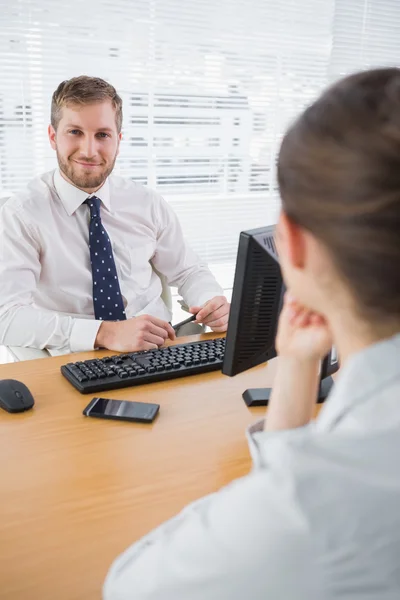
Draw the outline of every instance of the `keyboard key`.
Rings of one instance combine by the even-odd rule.
[[[88,379],[85,375],[84,375],[76,375],[76,379],[81,383],[89,380]]]
[[[84,375],[83,374],[81,370],[72,363],[70,363],[66,365],[66,369],[74,376],[76,377],[80,377]]]
[[[136,358],[136,362],[139,366],[143,368],[147,368],[148,366],[152,366],[152,363],[151,358],[144,355]]]

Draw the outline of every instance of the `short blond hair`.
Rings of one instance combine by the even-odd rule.
[[[53,94],[51,106],[51,124],[56,130],[61,118],[61,111],[63,107],[73,104],[85,105],[111,100],[112,104],[116,111],[116,122],[118,133],[121,133],[122,123],[122,100],[113,86],[100,78],[83,75],[61,82]]]

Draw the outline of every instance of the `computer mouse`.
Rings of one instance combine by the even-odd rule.
[[[3,380],[0,380],[0,407],[11,413],[15,413],[25,411],[31,409],[34,404],[34,398],[26,385],[19,381],[11,379],[7,379]]]

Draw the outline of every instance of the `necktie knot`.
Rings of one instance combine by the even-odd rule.
[[[100,217],[100,199],[96,196],[91,196],[86,199],[85,202],[89,207],[90,211],[90,215],[91,219],[98,218]]]

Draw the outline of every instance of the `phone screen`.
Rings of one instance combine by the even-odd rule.
[[[153,421],[159,410],[159,405],[155,404],[129,401],[100,398],[94,398],[83,412],[86,416],[101,417],[106,418],[127,420],[143,422],[149,422]]]

